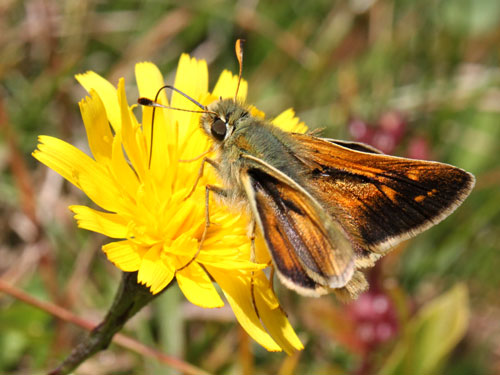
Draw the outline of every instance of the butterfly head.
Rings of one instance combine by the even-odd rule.
[[[221,99],[208,106],[208,111],[202,115],[200,122],[202,128],[208,136],[209,136],[217,143],[223,143],[234,131],[238,126],[240,122],[248,118],[250,115],[247,109],[240,104],[236,103],[233,99]]]

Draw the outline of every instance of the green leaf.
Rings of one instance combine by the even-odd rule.
[[[395,374],[416,374],[420,375],[436,373],[445,358],[464,336],[468,325],[469,313],[468,293],[467,288],[464,284],[457,284],[453,289],[429,302],[421,308],[417,315],[409,322],[402,339],[396,346],[379,373],[384,375]]]

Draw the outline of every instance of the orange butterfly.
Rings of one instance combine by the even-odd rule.
[[[389,156],[370,146],[360,143],[320,138],[305,134],[287,133],[266,121],[252,116],[248,108],[232,99],[219,100],[206,107],[187,97],[202,108],[201,126],[214,142],[215,159],[203,159],[215,168],[224,185],[220,186],[208,185],[207,189],[231,202],[238,201],[246,203],[267,245],[281,281],[288,287],[302,294],[316,296],[334,290],[342,297],[354,297],[368,285],[359,269],[372,266],[375,260],[401,241],[410,238],[436,224],[453,212],[471,192],[475,182],[473,175],[459,168],[442,163]],[[236,45],[241,80],[242,61],[241,40]],[[144,105],[162,106],[148,99],[142,98],[138,101]]]

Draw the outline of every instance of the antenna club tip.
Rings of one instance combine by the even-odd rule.
[[[234,99],[236,102],[238,95],[238,93],[240,86],[242,75],[243,55],[243,46],[244,40],[239,38],[236,42],[235,47],[236,56],[238,61],[239,67],[238,81],[237,83],[235,95]]]
[[[235,44],[235,49],[237,57],[240,62],[242,61],[243,52],[245,41],[244,39],[238,39]]]
[[[144,106],[153,106],[154,104],[154,102],[150,99],[144,97],[140,97],[139,99],[138,97],[137,103]]]

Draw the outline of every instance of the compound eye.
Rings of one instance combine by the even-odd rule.
[[[225,122],[219,118],[217,118],[212,124],[211,128],[211,132],[214,138],[220,141],[224,140],[227,131],[227,127]]]

